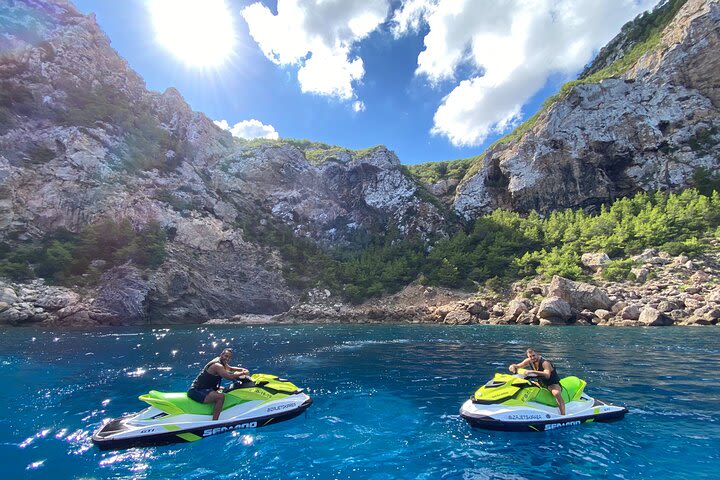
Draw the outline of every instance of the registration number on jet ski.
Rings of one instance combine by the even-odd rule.
[[[237,429],[253,428],[257,428],[257,422],[248,422],[250,423],[245,423],[229,426],[218,427],[210,429],[205,429],[203,432],[203,437],[205,437]]]
[[[508,415],[507,416],[508,420],[539,420],[543,419],[543,416],[538,414],[510,414]]]

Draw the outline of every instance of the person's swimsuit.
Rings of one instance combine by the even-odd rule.
[[[209,393],[218,389],[221,381],[221,376],[211,374],[206,370],[213,364],[219,362],[219,357],[212,360],[205,365],[201,372],[192,383],[191,387],[187,393],[188,397],[202,404]]]
[[[550,365],[552,370],[549,378],[545,378],[541,376],[537,377],[538,382],[545,387],[556,384],[560,386],[560,379],[556,369],[550,361],[540,357],[537,363],[531,362],[532,369],[540,372],[544,370],[542,366],[546,360]]]

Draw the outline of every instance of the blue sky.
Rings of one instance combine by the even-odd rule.
[[[384,144],[397,153],[402,163],[409,164],[464,158],[482,153],[487,146],[537,110],[542,101],[579,72],[624,23],[655,4],[657,0],[279,0],[268,1],[228,0],[72,0],[82,13],[94,13],[113,46],[145,80],[150,89],[161,91],[169,87],[177,88],[194,109],[232,129],[237,136],[278,135],[283,138],[303,138],[355,149]],[[231,28],[232,39],[214,37]],[[185,7],[190,8],[190,23],[180,15]],[[216,7],[220,16],[212,18]]]

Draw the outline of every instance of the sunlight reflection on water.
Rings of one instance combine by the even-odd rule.
[[[193,478],[222,475],[231,478],[271,478],[282,472],[286,478],[597,478],[662,478],[672,471],[674,478],[709,478],[720,459],[719,450],[706,447],[719,442],[717,405],[720,393],[711,373],[720,370],[720,334],[714,329],[555,329],[486,327],[313,325],[309,326],[193,327],[50,332],[20,329],[0,331],[0,374],[13,380],[18,395],[7,397],[0,423],[11,439],[0,447],[0,461],[8,465],[7,478],[47,478],[48,471],[58,478]],[[284,423],[248,432],[236,432],[189,444],[103,453],[91,444],[91,433],[108,419],[144,408],[137,396],[150,390],[184,391],[205,362],[226,344],[235,347],[235,360],[257,372],[276,373],[305,388],[315,402],[306,415]],[[631,412],[624,421],[529,435],[473,430],[457,415],[460,404],[488,377],[522,357],[525,345],[535,345],[557,365],[561,375],[575,374],[588,380],[588,394],[629,406]],[[673,459],[684,459],[681,472]]]

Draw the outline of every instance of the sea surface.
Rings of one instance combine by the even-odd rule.
[[[3,384],[0,421],[0,478],[163,479],[255,478],[324,479],[532,479],[536,478],[681,479],[720,478],[720,328],[547,328],[508,326],[399,326],[309,325],[305,326],[211,326],[47,331],[31,329],[0,330],[0,374]],[[307,413],[292,420],[262,428],[217,435],[197,442],[159,447],[102,452],[89,439],[104,420],[145,408],[136,396],[152,389],[183,392],[202,366],[226,345],[235,348],[235,362],[255,372],[278,374],[305,388],[315,401]],[[629,414],[621,422],[589,424],[546,432],[512,433],[472,429],[458,414],[459,407],[477,387],[510,363],[520,361],[530,344],[554,362],[561,376],[573,374],[587,380],[589,395],[629,407]]]

